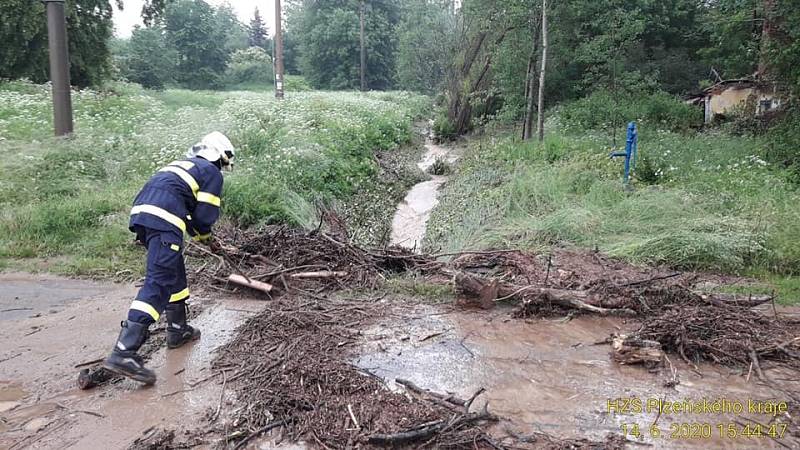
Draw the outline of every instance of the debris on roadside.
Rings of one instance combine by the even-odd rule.
[[[285,437],[293,441],[304,439],[325,448],[345,448],[357,445],[386,446],[413,444],[429,447],[457,447],[464,443],[478,443],[490,439],[480,425],[498,420],[486,409],[475,411],[470,409],[473,400],[455,400],[450,396],[409,388],[407,394],[392,392],[385,387],[383,380],[350,363],[351,353],[359,338],[358,327],[381,317],[386,308],[379,300],[367,301],[323,300],[289,295],[274,301],[270,307],[241,326],[236,337],[219,349],[214,369],[221,373],[235,392],[237,406],[229,413],[230,421],[226,427],[232,431],[224,439],[239,444],[257,437],[268,428],[282,428]]]
[[[302,440],[323,448],[416,446],[422,448],[624,448],[625,438],[610,436],[605,442],[566,440],[547,435],[536,435],[535,444],[510,437],[496,438],[492,424],[501,420],[486,408],[470,408],[477,394],[467,401],[396,380],[406,392],[391,392],[382,379],[351,363],[360,332],[387,313],[384,294],[368,298],[390,275],[413,271],[433,282],[453,285],[464,300],[474,300],[485,309],[505,301],[516,304],[514,317],[525,318],[564,314],[620,315],[641,322],[640,330],[607,341],[613,345],[612,359],[625,364],[642,364],[652,369],[669,360],[667,353],[679,354],[689,365],[705,360],[731,366],[754,366],[759,373],[767,363],[798,370],[800,342],[796,337],[800,324],[784,318],[767,316],[756,307],[773,299],[697,292],[702,275],[636,267],[590,252],[560,251],[543,257],[513,250],[421,255],[396,247],[367,250],[349,242],[345,235],[328,234],[319,229],[308,232],[277,225],[248,230],[225,228],[219,235],[226,256],[212,255],[203,247],[191,246],[187,254],[206,258],[191,273],[196,286],[271,299],[269,307],[240,326],[234,338],[218,350],[214,366],[216,379],[226,384],[237,400],[224,414],[209,414],[223,448],[240,448],[269,432],[279,432],[280,439]],[[348,300],[333,294],[342,291],[361,291],[360,300]],[[256,281],[270,289],[253,290]],[[673,372],[671,383],[679,383]]]

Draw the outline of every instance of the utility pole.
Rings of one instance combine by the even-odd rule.
[[[539,79],[538,104],[538,111],[537,131],[539,143],[544,140],[544,92],[548,42],[547,37],[547,0],[542,0],[542,19],[541,23],[542,29],[542,54],[541,69]]]
[[[73,122],[71,98],[67,34],[66,29],[65,6],[65,0],[43,0],[46,6],[49,48],[50,73],[52,85],[53,108],[54,114],[54,128],[56,136],[66,136],[73,132]]]
[[[279,99],[284,99],[284,87],[283,83],[284,79],[283,43],[282,28],[282,15],[281,0],[275,0],[276,22],[275,28],[276,30],[274,42],[274,54],[275,90],[275,97]]]
[[[366,58],[365,35],[365,2],[362,0],[360,3],[360,81],[361,91],[367,91],[366,74]]]

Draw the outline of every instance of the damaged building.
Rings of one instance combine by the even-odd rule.
[[[709,123],[719,116],[723,117],[740,108],[746,111],[750,111],[757,116],[777,109],[781,104],[781,98],[774,84],[755,81],[751,79],[734,79],[721,81],[688,98],[687,103],[703,108],[704,114],[704,122]]]

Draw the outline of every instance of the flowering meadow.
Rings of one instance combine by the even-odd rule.
[[[377,166],[372,152],[394,150],[411,141],[411,123],[426,112],[430,101],[425,97],[402,92],[378,93],[338,93],[316,92],[289,93],[284,101],[278,103],[270,93],[168,90],[163,92],[146,91],[132,84],[113,84],[101,91],[85,90],[73,92],[75,132],[69,139],[53,138],[49,86],[17,81],[0,83],[0,146],[3,150],[0,207],[0,267],[33,270],[42,269],[82,275],[125,275],[133,268],[138,270],[139,256],[129,243],[132,237],[127,230],[128,212],[135,193],[152,173],[174,159],[182,158],[188,148],[207,132],[218,130],[230,135],[238,150],[233,172],[226,173],[223,209],[225,217],[247,225],[269,222],[286,222],[304,225],[315,220],[313,202],[346,200],[366,184],[374,183]]]

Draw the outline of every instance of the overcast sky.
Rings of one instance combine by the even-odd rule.
[[[271,36],[274,31],[274,0],[206,0],[212,5],[217,6],[228,2],[235,10],[240,20],[245,24],[249,24],[254,12],[255,8],[258,7],[262,17],[266,23]],[[125,9],[122,11],[116,10],[116,2],[111,2],[115,9],[114,13],[115,35],[119,37],[129,37],[134,26],[142,24],[140,13],[143,5],[143,0],[124,0]]]

